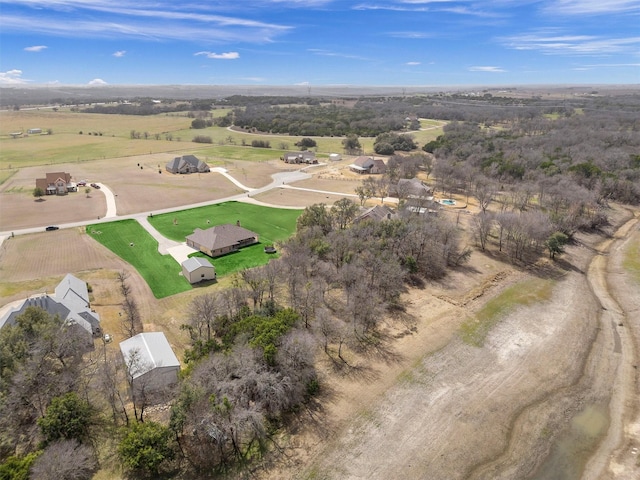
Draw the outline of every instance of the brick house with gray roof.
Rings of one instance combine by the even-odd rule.
[[[243,247],[257,243],[259,238],[258,234],[240,226],[239,223],[235,225],[229,224],[220,225],[204,230],[197,228],[194,233],[186,237],[186,244],[191,247],[202,252],[211,257],[215,257],[236,251]]]

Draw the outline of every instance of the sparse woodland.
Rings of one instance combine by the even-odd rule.
[[[402,293],[408,288],[424,288],[461,265],[476,251],[492,250],[521,265],[548,255],[554,258],[578,230],[597,229],[606,224],[609,202],[640,204],[640,96],[599,97],[595,95],[561,103],[539,99],[443,97],[361,98],[352,107],[311,105],[287,107],[247,102],[233,113],[235,126],[295,135],[374,135],[407,132],[407,117],[450,120],[438,140],[389,157],[387,174],[365,180],[357,192],[362,201],[396,195],[400,206],[428,207],[428,198],[411,198],[397,187],[399,179],[419,177],[442,195],[470,199],[478,206],[465,231],[453,215],[420,215],[407,211],[390,220],[354,222],[360,207],[349,199],[307,207],[298,220],[297,235],[277,247],[282,255],[265,266],[239,273],[230,289],[211,290],[193,299],[181,321],[190,341],[181,382],[168,397],[171,412],[165,425],[146,419],[147,398],[129,398],[123,364],[100,347],[82,358],[54,319],[32,310],[16,325],[0,332],[0,478],[28,478],[10,475],[30,469],[36,478],[85,478],[112,447],[133,477],[160,475],[211,478],[215,473],[237,471],[275,448],[298,411],[313,405],[322,387],[314,366],[319,355],[328,356],[337,369],[348,369],[360,355],[375,353],[380,344],[377,328],[381,319],[403,310]],[[140,321],[123,275],[119,285],[128,306],[126,327],[135,330]],[[79,427],[74,430],[55,429],[62,408]],[[73,452],[66,464],[49,460],[66,451]],[[155,454],[141,459],[136,453],[146,449]]]

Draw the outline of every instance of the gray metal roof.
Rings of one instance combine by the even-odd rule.
[[[203,267],[208,268],[214,268],[212,264],[205,258],[193,256],[182,262],[182,266],[190,273],[193,272],[199,268]]]
[[[144,332],[123,341],[119,345],[126,364],[130,365],[132,356],[137,354],[140,357],[135,361],[132,369],[129,373],[134,379],[156,368],[163,367],[180,367],[180,364],[163,332]]]

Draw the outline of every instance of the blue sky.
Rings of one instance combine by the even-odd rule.
[[[27,84],[94,85],[192,84],[205,85],[322,85],[431,86],[563,84],[640,84],[640,0],[352,0],[197,0],[0,0],[0,86]]]

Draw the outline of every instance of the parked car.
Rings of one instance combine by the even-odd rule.
[[[44,229],[47,231],[54,231],[59,229],[59,227],[57,226],[48,226]]]
[[[100,186],[99,185],[95,183],[91,183],[90,186],[96,189],[100,189]]]
[[[82,180],[84,181],[81,181],[77,182],[77,186],[80,187],[86,186],[86,181]]]

